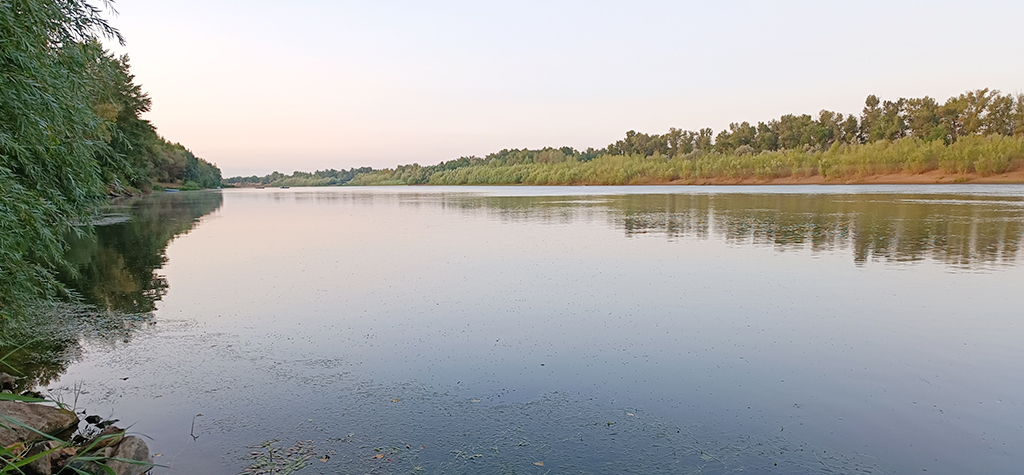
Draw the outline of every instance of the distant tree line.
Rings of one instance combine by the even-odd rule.
[[[876,95],[868,95],[860,116],[823,110],[817,116],[788,114],[777,119],[752,125],[747,122],[733,123],[712,138],[713,132],[709,127],[693,132],[672,128],[664,135],[650,135],[629,131],[625,138],[608,146],[604,151],[609,154],[650,156],[657,154],[670,156],[683,155],[698,151],[741,154],[785,150],[825,151],[835,144],[865,144],[881,140],[890,141],[913,137],[928,142],[938,140],[949,146],[964,136],[981,135],[1024,136],[1024,95],[1004,95],[995,90],[981,89],[950,98],[942,104],[930,97],[881,101]]]
[[[325,186],[346,184],[359,174],[369,173],[375,171],[370,166],[360,168],[352,168],[348,170],[337,170],[333,169],[319,170],[312,173],[297,171],[290,175],[286,175],[276,171],[264,176],[258,176],[254,175],[245,177],[240,176],[232,177],[223,180],[225,185],[234,186]]]
[[[70,293],[54,277],[56,271],[69,266],[65,258],[66,236],[81,231],[105,196],[149,191],[156,182],[200,188],[220,186],[220,170],[179,145],[167,142],[157,134],[153,125],[139,116],[151,107],[151,100],[134,81],[127,56],[116,57],[102,48],[98,38],[104,37],[123,42],[120,34],[106,22],[101,11],[85,0],[0,0],[0,318],[15,311],[22,303],[34,299],[46,299]]]
[[[860,116],[823,110],[817,116],[788,114],[767,122],[730,124],[728,129],[715,133],[710,127],[692,131],[671,128],[666,134],[650,134],[628,131],[625,137],[601,149],[577,150],[571,147],[530,149],[506,149],[481,157],[464,157],[430,166],[415,164],[357,174],[347,183],[355,185],[416,184],[604,184],[646,183],[709,178],[775,178],[796,175],[838,177],[876,173],[919,173],[939,169],[952,173],[976,172],[985,175],[1004,173],[1024,157],[1024,94],[1010,95],[985,88],[950,98],[943,103],[929,97],[884,101],[873,95],[868,96]]]

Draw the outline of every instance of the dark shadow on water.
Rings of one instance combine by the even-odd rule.
[[[128,342],[133,333],[150,321],[156,304],[166,292],[169,283],[156,272],[166,262],[165,249],[174,238],[190,232],[202,217],[216,211],[224,203],[220,192],[188,192],[115,200],[96,218],[91,234],[70,237],[68,258],[77,267],[78,275],[62,275],[60,279],[80,296],[81,303],[68,303],[35,309],[21,321],[0,321],[0,357],[7,355],[0,370],[19,376],[18,386],[23,389],[44,386],[61,375],[69,364],[80,357],[82,339],[110,342]]]

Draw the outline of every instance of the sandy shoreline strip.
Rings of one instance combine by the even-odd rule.
[[[727,178],[729,177],[676,180],[666,182],[634,183],[639,184],[703,185],[785,185],[806,184],[825,185],[834,184],[838,185],[847,184],[1024,184],[1024,167],[1001,174],[985,176],[975,173],[951,174],[936,170],[918,174],[899,173],[895,174],[871,175],[827,179],[820,175],[804,176],[794,176],[766,179],[761,179],[753,177],[745,178]]]

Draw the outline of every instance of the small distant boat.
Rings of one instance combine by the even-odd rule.
[[[180,191],[180,190],[172,188],[165,188],[165,190],[163,191],[170,193],[176,193]]]
[[[287,186],[281,186],[280,188],[283,189],[287,189],[291,187]]]

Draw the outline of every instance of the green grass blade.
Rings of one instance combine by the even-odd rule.
[[[32,402],[47,402],[47,400],[39,398],[27,396],[15,395],[17,394],[0,393],[0,401],[9,401]]]

